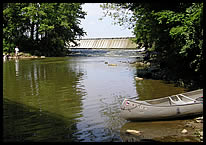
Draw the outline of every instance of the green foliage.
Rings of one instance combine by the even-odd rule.
[[[113,23],[114,25],[119,24],[117,25],[128,27],[126,28],[132,29],[135,23],[131,23],[134,22],[135,22],[135,17],[131,17],[133,16],[133,12],[132,11],[128,9],[128,7],[127,3],[103,3],[103,4],[99,6],[104,10],[104,16],[101,18],[100,19],[101,21],[104,17],[108,16],[112,18],[113,18],[114,22]]]
[[[173,3],[163,2],[161,3],[126,3],[110,4],[106,4],[102,6],[104,10],[106,10],[105,14],[117,20],[116,24],[123,24],[127,21],[126,23],[132,24],[133,28],[133,32],[136,37],[136,43],[143,43],[149,52],[151,53],[155,52],[155,55],[151,55],[153,62],[159,63],[159,69],[163,72],[169,77],[175,79],[188,80],[195,81],[199,83],[203,83],[203,56],[202,52],[203,36],[203,3]],[[118,19],[119,15],[115,14],[128,10],[133,11],[133,15],[129,20],[127,16],[122,16],[121,19]]]
[[[4,3],[3,8],[3,47],[4,45],[3,51],[14,51],[15,45],[19,45],[20,51],[28,51],[32,53],[35,53],[39,55],[54,56],[58,56],[65,55],[67,49],[65,48],[66,42],[71,41],[75,39],[84,35],[85,33],[82,28],[80,28],[79,24],[86,14],[83,10],[82,12],[81,3]]]

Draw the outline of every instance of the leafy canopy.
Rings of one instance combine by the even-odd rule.
[[[3,51],[10,52],[14,51],[15,45],[18,45],[21,51],[28,51],[32,53],[36,53],[36,55],[57,56],[61,55],[65,55],[67,50],[65,47],[67,41],[72,41],[78,37],[84,36],[86,34],[80,26],[81,20],[85,18],[86,13],[82,10],[81,3],[4,3],[3,8]]]

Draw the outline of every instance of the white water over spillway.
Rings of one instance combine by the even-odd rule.
[[[139,46],[133,42],[131,41],[132,37],[122,37],[120,38],[97,38],[85,39],[75,40],[75,41],[78,45],[79,46],[75,46],[74,43],[70,42],[69,44],[69,48],[74,48],[83,49],[81,48],[90,49],[88,48],[95,49],[99,49],[97,48],[106,49],[123,48],[130,48],[128,49],[136,48]]]

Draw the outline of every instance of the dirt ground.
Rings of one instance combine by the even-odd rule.
[[[182,131],[178,133],[179,134],[173,136],[169,136],[157,138],[156,139],[154,138],[156,141],[167,142],[203,142],[203,116],[201,120],[200,118],[201,117],[197,117],[197,118],[190,120],[185,120],[183,121],[184,127],[183,125],[181,129]]]
[[[129,122],[124,125],[121,130],[120,135],[124,143],[125,142],[143,142],[147,141],[160,142],[203,142],[203,117],[195,117],[197,118],[187,119],[177,120],[167,121],[163,121],[143,122]],[[134,132],[133,134],[131,131],[132,129]],[[137,134],[134,133],[137,132],[141,132]],[[130,132],[127,131],[130,130]]]

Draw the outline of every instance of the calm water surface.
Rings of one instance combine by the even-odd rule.
[[[128,122],[120,117],[120,106],[124,98],[148,99],[157,98],[186,91],[182,88],[178,88],[171,84],[166,84],[165,82],[157,80],[150,80],[136,81],[135,77],[138,70],[127,62],[135,61],[135,57],[131,57],[131,55],[123,56],[112,55],[94,56],[90,57],[81,55],[77,57],[73,56],[65,57],[39,59],[15,60],[8,60],[3,63],[3,137],[4,141],[38,141],[61,142],[74,141],[78,142],[91,141],[124,141],[124,136],[120,135],[121,130]],[[117,66],[108,66],[108,63],[117,64]]]

